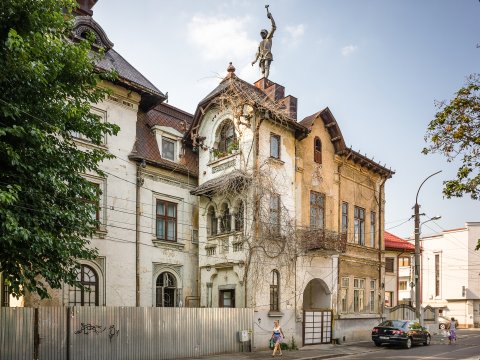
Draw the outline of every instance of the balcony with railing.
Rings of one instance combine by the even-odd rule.
[[[323,229],[303,229],[298,231],[298,236],[300,247],[305,251],[314,251],[321,250],[335,252],[345,252],[347,243],[347,235],[338,233],[334,231]]]

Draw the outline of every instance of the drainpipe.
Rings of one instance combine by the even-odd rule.
[[[135,296],[136,302],[136,307],[140,307],[140,225],[141,217],[140,219],[141,205],[141,186],[143,185],[144,181],[141,170],[146,167],[146,162],[142,159],[141,163],[137,163],[136,176],[136,213],[135,236],[135,267],[136,275],[135,273],[136,292]]]
[[[384,185],[388,178],[384,178],[379,188],[379,195],[378,212],[379,216],[378,227],[378,249],[379,271],[379,281],[380,295],[382,292],[382,287],[384,291],[384,288],[380,285],[385,282],[382,280],[382,238],[383,234],[382,227],[383,229],[382,222],[382,208]],[[383,307],[379,306],[378,311],[380,318],[383,314]],[[380,297],[379,305],[383,303],[382,297]],[[398,270],[398,265],[397,268]]]

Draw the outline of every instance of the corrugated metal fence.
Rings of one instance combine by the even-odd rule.
[[[75,360],[79,359],[118,360],[124,359],[128,360],[171,359],[241,351],[241,344],[238,340],[237,331],[253,329],[253,309],[199,308],[141,308],[119,307],[52,307],[35,309],[29,308],[0,308],[0,360],[21,360],[25,359],[54,360]]]

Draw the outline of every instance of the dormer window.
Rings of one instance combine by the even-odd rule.
[[[175,161],[175,141],[165,137],[162,137],[162,156],[163,158],[171,161]]]
[[[154,125],[152,129],[155,135],[159,149],[160,155],[162,159],[174,162],[178,162],[180,155],[179,155],[181,147],[181,141],[183,134],[173,128],[159,125]]]

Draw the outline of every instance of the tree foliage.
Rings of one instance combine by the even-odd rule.
[[[101,79],[112,78],[113,74],[99,74],[95,67],[95,55],[91,50],[91,41],[70,42],[73,22],[72,10],[76,4],[70,0],[3,0],[0,9],[0,269],[12,293],[17,296],[36,291],[41,297],[48,297],[47,287],[58,288],[65,284],[76,285],[77,259],[94,259],[97,250],[89,248],[89,240],[98,225],[92,214],[96,209],[99,195],[96,188],[82,174],[104,175],[99,168],[99,163],[110,156],[101,145],[107,135],[117,134],[117,126],[105,122],[90,112],[90,104],[99,102],[105,95],[105,91],[96,86]],[[85,150],[79,149],[73,140],[72,133],[81,134],[93,144]]]
[[[428,126],[425,140],[431,144],[423,149],[423,153],[442,153],[449,162],[456,160],[460,161],[460,166],[457,171],[456,178],[445,182],[443,192],[448,197],[460,197],[467,193],[474,199],[478,200],[480,196],[480,77],[477,73],[469,76],[464,86],[456,93],[454,98],[448,102],[444,101],[436,104],[439,110]]]

